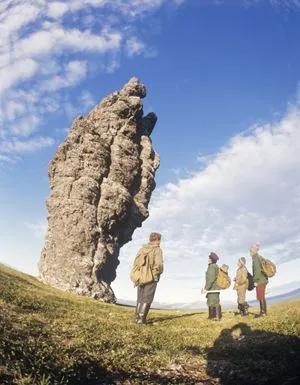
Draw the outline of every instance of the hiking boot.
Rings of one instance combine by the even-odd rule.
[[[139,312],[140,314],[141,303],[137,303],[136,307],[135,316],[135,321],[137,324],[140,319],[140,315]]]
[[[266,310],[267,312],[266,304],[266,300],[261,300],[260,303],[260,313],[254,317],[257,318],[258,318],[266,316]]]
[[[214,317],[214,308],[210,306],[209,307],[208,309],[209,313],[208,319],[213,319]]]
[[[142,303],[140,307],[139,314],[139,318],[137,322],[139,324],[149,324],[151,323],[146,321],[146,320],[151,304],[147,303]]]
[[[218,307],[214,307],[215,312],[214,316],[213,321],[217,321],[221,320],[222,317],[221,306],[216,306]]]
[[[257,318],[261,317],[262,313],[262,301],[259,301],[260,309],[260,313],[258,314],[256,314],[254,318]]]
[[[243,305],[239,303],[238,305],[239,315],[243,316],[243,312],[244,310]]]
[[[241,304],[239,305],[240,311],[240,315],[243,316],[247,316],[248,314],[248,309],[249,305],[246,303]]]
[[[243,316],[247,316],[249,314],[248,310],[249,306],[247,302],[246,301],[243,305]]]
[[[265,298],[262,302],[262,313],[265,315],[267,315],[267,304]]]

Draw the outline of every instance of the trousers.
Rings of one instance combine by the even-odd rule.
[[[264,284],[256,286],[256,292],[257,300],[261,301],[264,300],[265,300],[265,293],[266,285],[262,285]]]
[[[215,307],[219,306],[220,302],[220,297],[219,293],[208,293],[207,296],[207,305],[210,307]]]
[[[146,303],[151,304],[153,301],[157,285],[157,282],[151,282],[143,285],[139,285],[137,289],[137,303]]]

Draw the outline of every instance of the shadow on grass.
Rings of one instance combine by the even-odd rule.
[[[173,375],[167,376],[163,376],[156,374],[138,373],[132,374],[125,372],[120,371],[112,374],[108,376],[104,376],[100,379],[96,380],[91,379],[90,381],[86,379],[78,382],[70,382],[69,385],[132,385],[130,384],[139,385],[193,385],[197,384],[206,385],[212,385],[212,381],[206,381],[200,382],[183,375],[177,375],[175,378]]]
[[[296,385],[300,384],[300,371],[299,367],[300,357],[300,339],[295,336],[281,334],[259,330],[251,330],[250,326],[245,323],[238,323],[230,329],[223,329],[220,335],[216,340],[212,348],[206,349],[207,357],[207,374],[213,378],[220,378],[220,385],[230,385],[234,384],[243,385]]]

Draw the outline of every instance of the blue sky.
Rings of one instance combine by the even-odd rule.
[[[298,286],[300,281],[295,272],[299,268],[300,224],[299,216],[300,186],[299,166],[300,134],[299,82],[300,78],[300,4],[298,0],[213,1],[181,0],[89,0],[85,1],[3,0],[0,5],[0,219],[0,261],[32,274],[38,274],[37,265],[42,246],[47,213],[44,201],[49,193],[47,166],[57,147],[63,140],[74,118],[87,112],[106,95],[122,87],[131,76],[136,76],[146,85],[148,92],[144,105],[145,112],[155,111],[159,118],[152,137],[155,149],[161,155],[161,166],[157,174],[157,187],[150,205],[150,217],[135,234],[133,242],[125,246],[121,253],[117,280],[112,284],[118,298],[133,299],[135,293],[128,279],[131,263],[140,244],[145,242],[149,231],[157,229],[164,234],[163,248],[165,253],[166,271],[157,294],[157,300],[162,302],[195,301],[202,286],[208,251],[215,250],[229,266],[233,276],[237,257],[246,255],[250,244],[258,239],[262,244],[262,253],[278,262],[279,272],[270,285],[270,292]],[[233,298],[235,294],[229,290],[224,297]]]

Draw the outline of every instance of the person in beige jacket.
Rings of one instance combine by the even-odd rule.
[[[150,234],[149,243],[143,246],[139,251],[135,259],[131,275],[131,279],[137,287],[136,323],[141,324],[147,324],[146,319],[150,308],[153,301],[158,282],[163,271],[163,254],[160,247],[161,237],[160,233],[154,232]]]
[[[237,295],[238,309],[240,313],[240,315],[244,316],[248,315],[248,310],[249,306],[247,302],[246,301],[246,294],[248,287],[248,272],[246,266],[246,260],[244,257],[240,257],[237,263],[237,269],[236,273],[234,289],[237,291]]]

